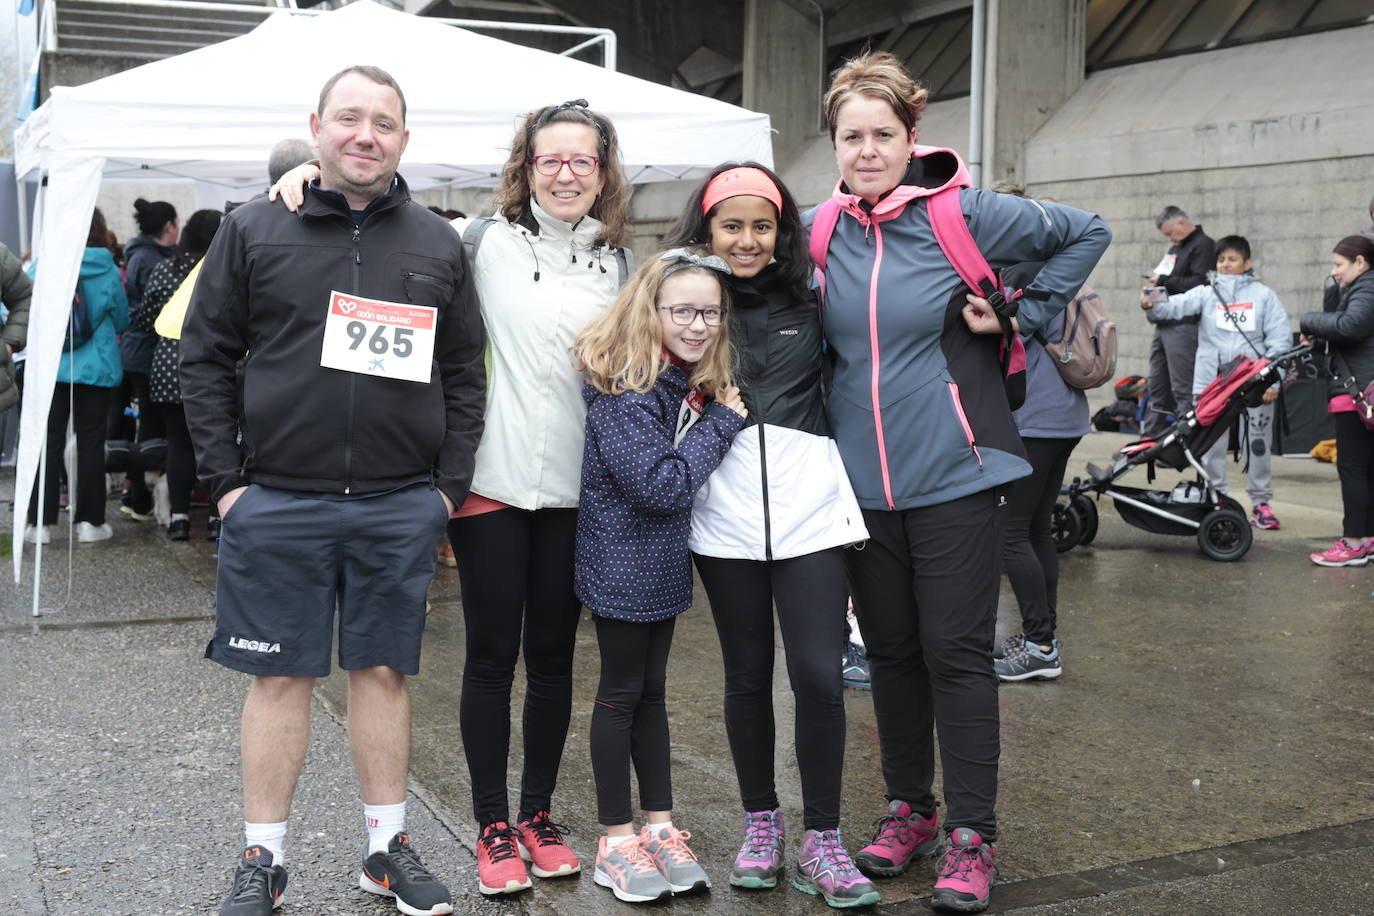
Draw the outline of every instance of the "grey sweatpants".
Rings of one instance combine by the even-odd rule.
[[[1247,408],[1249,430],[1244,442],[1245,454],[1241,460],[1248,460],[1248,467],[1245,473],[1247,485],[1246,489],[1252,505],[1269,502],[1273,495],[1271,460],[1274,407],[1273,403]],[[1202,463],[1213,483],[1222,494],[1228,492],[1226,451],[1229,436],[1222,436],[1202,458]]]
[[[1198,343],[1198,323],[1182,323],[1156,327],[1150,349],[1148,382],[1149,408],[1143,422],[1142,435],[1155,437],[1169,425],[1165,413],[1181,416],[1193,407],[1192,392],[1195,359]]]

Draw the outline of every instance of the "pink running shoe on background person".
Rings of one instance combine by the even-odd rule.
[[[729,884],[742,888],[763,889],[775,887],[782,868],[784,840],[784,822],[782,813],[780,809],[770,811],[744,812],[744,838],[729,877]]]
[[[541,878],[559,877],[578,873],[581,867],[579,858],[563,838],[569,833],[569,829],[551,821],[548,810],[541,810],[528,819],[520,821],[516,826],[517,848],[521,859],[530,863],[530,873]]]
[[[1258,503],[1253,506],[1250,521],[1253,526],[1266,530],[1277,530],[1281,527],[1279,521],[1268,503]]]
[[[504,822],[497,822],[487,826],[481,831],[477,845],[477,863],[479,879],[479,891],[486,896],[514,893],[529,889],[532,885],[525,865],[518,853],[516,831]]]
[[[931,902],[932,909],[955,912],[978,912],[986,909],[990,901],[990,889],[997,873],[995,848],[985,843],[977,832],[968,828],[956,828],[950,836],[940,864]]]
[[[1341,538],[1330,548],[1323,552],[1309,554],[1309,558],[1314,564],[1325,567],[1365,566],[1368,562],[1371,546],[1369,542],[1357,539],[1353,541]]]
[[[938,815],[933,812],[927,819],[916,815],[908,803],[900,800],[891,800],[886,814],[876,820],[874,837],[853,859],[863,873],[875,877],[892,877],[902,874],[915,858],[933,855],[939,847]]]

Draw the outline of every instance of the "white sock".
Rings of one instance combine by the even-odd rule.
[[[673,824],[671,820],[659,823],[650,823],[646,825],[649,829],[656,837],[660,836],[661,832],[664,828],[673,828]]]
[[[638,840],[638,834],[631,834],[627,836],[607,836],[607,846],[612,848],[626,845]]]
[[[849,641],[861,648],[866,648],[858,623],[857,617],[851,616],[848,618],[849,630]]]
[[[245,847],[260,846],[271,852],[274,865],[281,865],[284,861],[284,839],[287,829],[287,820],[277,823],[244,823],[245,833]]]
[[[398,833],[404,832],[406,802],[390,805],[364,805],[364,814],[368,835],[368,855],[378,852],[387,852],[390,840]]]

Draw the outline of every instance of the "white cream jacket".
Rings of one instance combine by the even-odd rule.
[[[621,286],[620,267],[612,249],[593,246],[603,224],[589,216],[572,225],[552,217],[531,200],[531,219],[513,224],[498,213],[482,237],[476,257],[475,279],[489,341],[489,371],[485,430],[477,451],[472,492],[525,510],[577,507],[586,418],[581,376],[573,367],[570,349],[578,332],[609,305]],[[472,220],[463,217],[452,224],[461,235]]]

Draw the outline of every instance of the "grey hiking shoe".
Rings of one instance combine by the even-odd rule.
[[[710,888],[710,880],[685,841],[690,838],[691,834],[673,827],[656,827],[647,823],[641,830],[640,839],[641,844],[675,894],[706,890]]]
[[[1033,679],[1051,679],[1059,677],[1063,672],[1059,640],[1053,640],[1052,652],[1047,654],[1042,652],[1037,644],[1023,641],[1009,650],[1005,657],[994,660],[994,669],[1000,681],[1011,682]]]
[[[1009,636],[994,648],[993,655],[993,659],[1002,659],[1014,648],[1022,645],[1024,641],[1024,633],[1017,633]]]

